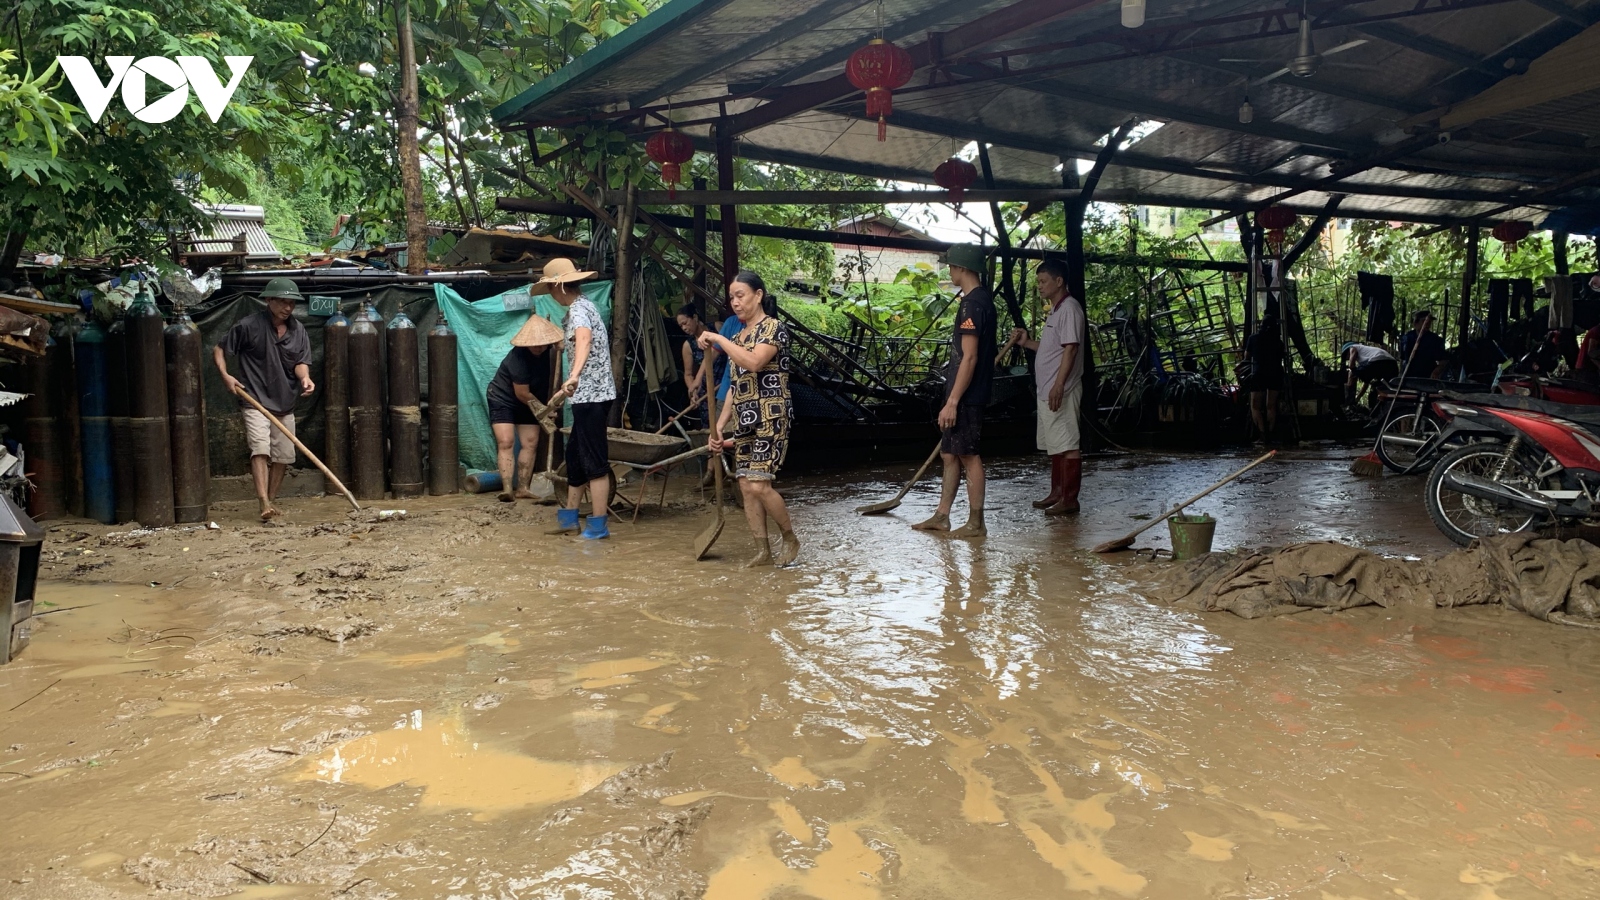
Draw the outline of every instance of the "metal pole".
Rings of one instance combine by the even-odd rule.
[[[1461,304],[1458,320],[1458,346],[1465,347],[1470,337],[1471,306],[1478,276],[1480,241],[1480,227],[1474,224],[1467,227],[1467,249],[1462,281]]]

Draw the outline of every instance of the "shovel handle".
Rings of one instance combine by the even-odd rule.
[[[312,461],[315,465],[343,494],[355,511],[361,511],[359,504],[351,492],[327,467],[315,454],[311,451],[275,416],[262,405],[243,387],[239,387],[235,392],[263,414],[274,427],[291,440],[294,445]]]
[[[897,502],[903,499],[913,487],[924,475],[939,456],[942,445],[942,441],[936,444],[928,457],[908,482],[904,485],[893,499]]]
[[[1123,537],[1105,544],[1101,547],[1126,547],[1139,535],[1150,528],[1170,518],[1206,496],[1237,479],[1253,468],[1275,457],[1278,451],[1272,450],[1202,491],[1170,509],[1158,517],[1151,520]],[[1102,552],[1099,547],[1093,552]]]

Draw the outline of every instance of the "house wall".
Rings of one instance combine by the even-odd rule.
[[[875,283],[892,283],[902,268],[910,268],[919,263],[926,263],[936,268],[941,265],[938,253],[877,248],[859,248],[853,245],[834,244],[835,262],[835,280],[860,282],[862,278],[860,267],[864,260],[866,267],[866,280]]]

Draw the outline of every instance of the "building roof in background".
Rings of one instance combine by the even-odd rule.
[[[897,237],[905,237],[922,240],[936,240],[932,236],[903,222],[895,217],[879,213],[869,213],[850,218],[837,224],[835,231],[854,233],[867,233],[870,226],[877,225],[887,233]]]
[[[1286,188],[1304,190],[1284,205],[1311,212],[1343,193],[1342,216],[1447,223],[1508,218],[1540,223],[1552,210],[1600,201],[1600,51],[1600,0],[1316,0],[1308,3],[1318,61],[1307,78],[1286,73],[1297,52],[1298,14],[1281,0],[1176,0],[1152,7],[1141,29],[1122,28],[1116,1],[1094,0],[671,0],[665,6],[493,111],[503,128],[552,126],[604,119],[643,133],[670,115],[707,150],[711,119],[725,112],[746,158],[903,181],[929,182],[934,167],[974,139],[990,143],[997,186],[1061,187],[1063,166],[1093,159],[1109,134],[1134,119],[1139,138],[1114,158],[1098,188],[1096,199],[1229,210],[1259,207]],[[914,56],[918,73],[896,94],[886,142],[878,142],[861,95],[842,76],[845,59],[880,32]],[[1239,121],[1247,97],[1254,116]]]
[[[208,241],[197,252],[206,254],[226,252],[230,248],[223,243],[209,243],[232,241],[241,231],[246,235],[247,263],[253,264],[278,262],[284,257],[265,228],[265,212],[262,206],[231,204],[197,204],[198,208],[209,217],[206,225],[192,234],[190,239]]]

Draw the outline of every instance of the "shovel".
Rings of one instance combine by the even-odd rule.
[[[1218,489],[1240,477],[1251,469],[1276,456],[1277,451],[1273,450],[1256,459],[1248,465],[1236,471],[1158,517],[1147,522],[1129,534],[1094,547],[1091,552],[1098,554],[1116,552],[1131,547],[1136,537],[1157,524],[1164,521]]]
[[[895,496],[888,500],[872,504],[857,507],[856,512],[862,515],[872,515],[885,513],[897,508],[916,482],[920,480],[940,454],[941,444],[936,444],[932,452],[912,477],[900,490]]]
[[[725,512],[723,504],[723,461],[720,452],[713,453],[710,461],[713,468],[716,511],[715,518],[695,539],[696,561],[705,559],[709,550],[719,537],[725,525]],[[705,372],[706,398],[712,431],[716,433],[718,417],[714,387],[711,376],[710,353],[702,367]]]
[[[553,436],[557,429],[554,419],[564,401],[570,394],[563,388],[555,392],[548,403],[541,402],[535,397],[529,400],[528,407],[534,414],[538,425],[545,434],[546,454],[545,471],[531,474],[523,489],[537,498],[555,498],[560,491],[565,489],[565,485],[558,485],[552,477],[551,464],[553,457]]]
[[[343,494],[355,511],[361,511],[361,507],[351,492],[327,467],[317,456],[313,453],[275,416],[245,390],[241,387],[235,392],[254,407],[279,431],[291,440],[294,445],[312,461],[315,465]]]

